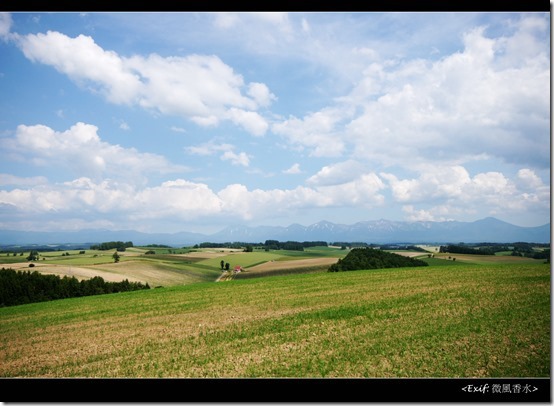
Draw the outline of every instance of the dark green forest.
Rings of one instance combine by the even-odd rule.
[[[129,241],[128,242],[116,241],[111,241],[109,242],[103,242],[99,244],[90,246],[90,249],[97,250],[108,250],[115,249],[118,251],[122,252],[126,250],[126,248],[133,247],[133,242]]]
[[[428,264],[424,261],[384,251],[371,248],[355,248],[350,251],[343,259],[339,259],[337,263],[332,265],[327,271],[332,272],[370,269],[393,268],[419,266],[428,266]]]
[[[0,307],[2,307],[67,298],[131,291],[145,289],[150,289],[149,283],[144,284],[137,282],[130,282],[126,279],[120,282],[106,282],[103,278],[96,276],[90,279],[80,281],[73,277],[64,276],[63,278],[56,275],[45,275],[35,271],[18,271],[2,268],[0,271]]]

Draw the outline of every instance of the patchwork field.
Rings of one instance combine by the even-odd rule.
[[[125,280],[147,283],[151,286],[173,286],[201,282],[215,281],[222,275],[221,262],[230,264],[231,270],[239,264],[247,274],[261,276],[264,268],[253,269],[267,263],[266,275],[275,274],[275,270],[286,270],[310,271],[304,267],[312,261],[321,271],[325,271],[323,265],[335,262],[346,254],[344,250],[322,247],[310,248],[303,252],[282,250],[245,252],[239,249],[202,249],[196,250],[174,249],[155,249],[155,254],[145,254],[152,249],[145,247],[134,247],[119,253],[120,261],[114,264],[113,251],[85,250],[85,254],[80,254],[78,250],[59,252],[48,252],[40,253],[40,259],[34,262],[34,267],[30,268],[25,256],[9,257],[0,257],[0,268],[37,271],[42,273],[63,276],[73,276],[80,280],[98,276],[107,281],[118,281]]]
[[[551,278],[549,265],[541,262],[481,265],[433,259],[434,266],[330,273],[324,272],[232,281],[225,283],[199,283],[133,292],[86,297],[0,308],[0,376],[5,377],[546,377],[550,376]]]

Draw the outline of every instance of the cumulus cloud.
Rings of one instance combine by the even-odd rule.
[[[274,94],[270,92],[269,88],[263,83],[256,83],[254,82],[249,84],[248,95],[252,97],[257,103],[260,107],[266,107],[270,105],[272,101],[278,100]]]
[[[137,101],[143,85],[140,76],[124,66],[124,60],[114,52],[104,50],[90,37],[82,35],[72,38],[56,31],[48,31],[47,33],[31,34],[17,37],[18,44],[26,57],[32,61],[52,66],[61,73],[65,74],[75,81],[84,85],[93,86],[93,89],[105,95],[109,101],[119,104],[132,104]]]
[[[51,184],[40,178],[32,179],[11,190],[0,190],[0,204],[3,208],[12,207],[0,216],[0,223],[7,221],[6,213],[17,213],[39,219],[41,214],[63,215],[71,220],[73,213],[78,213],[82,221],[94,221],[101,219],[121,224],[150,220],[215,221],[232,216],[244,220],[263,221],[269,213],[286,216],[299,210],[308,209],[312,210],[337,207],[370,209],[399,201],[408,220],[421,220],[434,221],[449,220],[458,216],[477,213],[492,215],[538,210],[549,211],[549,186],[545,184],[528,168],[521,169],[513,180],[497,172],[485,172],[470,176],[463,167],[448,168],[436,168],[435,173],[423,173],[416,179],[401,179],[385,173],[364,172],[342,182],[337,178],[332,182],[300,186],[289,189],[250,189],[242,184],[231,184],[218,191],[212,190],[208,185],[179,178],[150,187],[116,180],[97,180],[87,177],[81,177],[66,182]],[[532,191],[519,189],[517,183],[522,180],[535,183]],[[14,183],[20,179],[0,177],[2,183]],[[389,200],[384,193],[391,188],[393,199]]]
[[[231,161],[231,164],[235,165],[248,167],[250,163],[250,156],[244,152],[237,153],[234,151],[236,147],[231,144],[218,142],[215,138],[205,143],[199,145],[186,147],[185,151],[190,154],[204,156],[214,155],[220,152],[220,159],[224,161]]]
[[[155,186],[148,187],[109,179],[97,181],[88,177],[82,177],[62,183],[29,185],[29,189],[20,187],[12,190],[0,190],[0,204],[4,207],[12,207],[15,212],[39,218],[41,214],[47,213],[52,215],[59,214],[69,219],[73,213],[79,213],[79,218],[91,220],[99,216],[106,220],[126,224],[133,221],[149,219],[195,221],[208,218],[212,221],[230,216],[245,219],[263,220],[269,212],[284,215],[298,209],[344,206],[370,207],[382,204],[384,198],[379,192],[384,186],[375,174],[365,174],[352,181],[342,184],[309,188],[301,186],[291,189],[250,190],[243,184],[231,184],[216,192],[207,185],[182,179],[167,181]],[[0,224],[5,219],[5,214],[0,216]]]
[[[296,174],[302,173],[301,169],[300,168],[300,164],[298,163],[296,163],[291,166],[291,167],[287,169],[282,171],[283,173],[291,175]]]
[[[221,143],[214,139],[199,145],[186,147],[185,151],[191,154],[205,156],[212,155],[218,152],[224,151],[223,152],[231,150],[235,148],[235,146],[231,144],[225,143]]]
[[[149,153],[142,153],[133,148],[125,148],[118,145],[113,145],[101,140],[96,126],[84,123],[78,122],[66,131],[58,132],[45,125],[37,125],[31,126],[21,125],[17,127],[15,137],[1,140],[2,147],[20,160],[39,166],[60,167],[80,175],[95,177],[122,177],[131,178],[144,176],[149,172],[169,173],[181,171],[186,168],[169,163],[163,156]]]
[[[451,216],[463,214],[475,214],[475,210],[469,210],[452,207],[445,205],[441,205],[435,206],[429,209],[416,209],[411,205],[406,205],[402,207],[402,209],[406,216],[406,221],[431,221],[435,222],[446,221],[451,221],[455,219]]]
[[[340,135],[338,124],[342,120],[345,113],[337,109],[331,108],[322,111],[310,114],[306,116],[302,119],[292,116],[285,121],[273,124],[272,128],[272,132],[276,134],[281,135],[291,144],[302,149],[306,148],[309,152],[311,156],[322,157],[332,157],[341,156],[345,149],[345,142]]]
[[[489,34],[486,27],[478,27],[468,30],[462,37],[462,49],[439,59],[382,59],[369,48],[354,47],[353,55],[366,61],[365,69],[348,94],[336,99],[336,103],[301,117],[292,117],[272,125],[272,131],[293,146],[300,147],[312,156],[343,156],[351,150],[353,158],[369,160],[380,165],[396,165],[410,169],[413,165],[428,161],[457,162],[463,164],[478,155],[505,162],[545,169],[550,166],[550,152],[547,147],[550,130],[550,60],[547,36],[547,19],[537,16],[525,16],[514,22],[512,34],[496,37]]]
[[[242,152],[238,154],[232,151],[228,150],[221,156],[221,160],[228,161],[226,160],[231,161],[232,165],[243,166],[248,167],[250,162],[249,157],[246,153]]]
[[[404,204],[404,211],[409,215],[408,219],[432,219],[436,220],[452,218],[457,214],[475,213],[479,212],[488,215],[540,211],[546,213],[550,206],[550,188],[529,168],[520,169],[513,180],[500,172],[492,171],[480,173],[473,176],[462,166],[428,166],[418,178],[406,179],[400,179],[391,173],[381,173],[380,177],[386,180],[391,190],[393,199]],[[433,209],[417,209],[415,205],[429,205],[433,205]]]
[[[344,183],[358,177],[363,170],[363,165],[356,161],[350,160],[348,161],[342,162],[332,165],[325,166],[317,173],[309,178],[308,177],[307,184],[322,186]]]
[[[18,35],[17,42],[26,57],[33,61],[51,66],[81,85],[101,94],[109,101],[116,104],[137,105],[157,113],[187,117],[199,125],[217,125],[219,121],[218,117],[223,117],[241,126],[254,135],[263,135],[268,126],[264,118],[254,111],[260,106],[267,107],[275,97],[263,83],[254,82],[246,85],[242,76],[236,73],[218,57],[213,55],[191,55],[184,57],[163,57],[154,53],[147,56],[135,55],[128,57],[120,56],[116,52],[105,50],[101,47],[89,36],[82,35],[72,38],[55,31],[45,33]]]
[[[231,121],[237,125],[241,126],[250,133],[255,136],[261,136],[265,134],[268,128],[268,124],[264,118],[256,112],[252,111],[247,111],[240,109],[234,108],[230,108],[227,112],[225,116]]]
[[[186,129],[180,127],[174,126],[173,125],[170,129],[171,131],[181,133],[185,133],[187,132]]]

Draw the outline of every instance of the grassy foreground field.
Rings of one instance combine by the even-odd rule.
[[[307,274],[232,281],[227,283],[200,283],[134,292],[61,300],[0,309],[0,376],[5,377],[550,377],[550,265],[529,263],[474,265],[457,263],[447,266]]]

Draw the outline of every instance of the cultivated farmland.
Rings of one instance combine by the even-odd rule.
[[[548,377],[550,373],[550,266],[539,262],[471,264],[433,258],[434,266],[329,273],[324,272],[239,280],[223,283],[204,282],[149,290],[61,300],[0,308],[0,376],[7,377],[513,377]]]
[[[322,247],[310,248],[303,252],[280,250],[245,252],[239,249],[156,249],[154,254],[145,254],[153,249],[145,247],[134,247],[119,253],[120,261],[114,264],[113,251],[86,250],[82,255],[80,250],[40,253],[40,259],[34,262],[32,270],[47,274],[74,277],[84,279],[99,276],[108,282],[126,280],[147,283],[151,286],[162,286],[167,287],[202,282],[216,281],[221,275],[221,261],[230,264],[231,270],[238,265],[244,269],[243,277],[273,275],[276,270],[303,272],[308,272],[316,265],[318,271],[326,271],[326,265],[335,262],[346,254],[344,250]],[[0,255],[0,267],[22,270],[31,270],[25,256],[9,257]],[[266,273],[262,273],[263,268],[255,268],[263,264],[273,264]],[[294,262],[299,260],[314,261],[307,270],[304,262]]]

